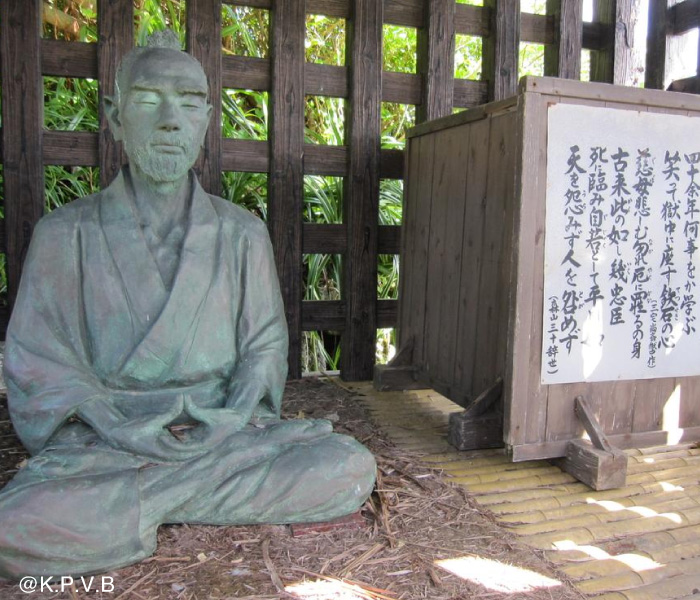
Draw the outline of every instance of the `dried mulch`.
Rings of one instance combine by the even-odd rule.
[[[584,597],[546,561],[542,554],[527,547],[500,526],[460,488],[446,482],[440,473],[421,465],[418,456],[397,449],[372,423],[356,396],[331,382],[310,378],[288,383],[284,407],[285,416],[331,419],[337,432],[350,434],[370,448],[377,459],[379,469],[377,489],[362,509],[359,527],[309,532],[295,538],[288,526],[250,526],[224,527],[179,525],[161,527],[157,553],[145,562],[111,573],[115,587],[112,593],[97,592],[99,577],[87,593],[79,579],[70,592],[22,594],[16,583],[0,581],[0,599],[85,598],[119,600],[196,600],[304,598],[311,599],[420,599],[443,600],[490,599],[579,600]],[[438,566],[435,561],[466,556],[486,558],[527,569],[560,581],[560,585],[515,592],[502,591],[513,581],[505,572],[496,585],[486,586],[461,578]],[[4,398],[0,398],[0,487],[8,481],[26,455],[12,431]],[[298,595],[285,590],[285,586],[305,581],[316,582],[316,591]]]

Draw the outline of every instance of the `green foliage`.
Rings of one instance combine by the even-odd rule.
[[[269,53],[269,11],[265,10],[247,7],[235,7],[223,3],[222,8],[222,44],[224,53],[235,55],[263,58],[267,57]]]
[[[306,22],[305,54],[307,62],[327,64],[341,66],[345,65],[345,50],[346,44],[345,23],[343,19],[332,18],[320,15],[307,15]]]
[[[417,30],[413,28],[385,24],[383,27],[383,70],[406,73],[416,73],[417,69]]]
[[[474,80],[478,80],[481,78],[482,66],[481,55],[482,57],[482,38],[477,36],[473,36],[458,34],[455,37],[455,78]]]
[[[97,132],[99,128],[98,115],[98,82],[91,79],[53,77],[45,76],[44,81],[44,128],[52,130],[83,131]]]
[[[47,214],[56,208],[77,199],[99,191],[99,167],[67,167],[51,165],[44,168],[45,202],[44,209]]]

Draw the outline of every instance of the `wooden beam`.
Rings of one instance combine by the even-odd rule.
[[[341,301],[305,301],[301,302],[302,320],[302,327],[304,331],[325,330],[337,330],[342,331],[346,328],[347,319],[346,315],[347,308],[345,302]],[[394,300],[378,300],[377,305],[377,327],[382,328],[397,327],[398,302]]]
[[[571,79],[580,79],[583,24],[583,6],[581,0],[547,0],[547,13],[552,16],[554,23],[554,43],[545,46],[545,75]]]
[[[348,229],[348,247],[345,255],[343,292],[346,305],[346,329],[342,338],[341,377],[347,380],[367,380],[372,378],[376,341],[377,317],[377,253],[382,82],[382,45],[383,3],[375,0],[353,0],[353,18],[349,23],[347,40],[350,77],[350,99],[346,129],[349,148],[349,173],[345,181],[344,220]]]
[[[0,74],[3,92],[2,115],[4,196],[5,200],[4,215],[9,306],[13,305],[18,289],[22,267],[35,225],[43,213],[44,199],[44,173],[42,159],[43,89],[40,64],[41,0],[1,0],[0,5]]]
[[[422,76],[422,101],[416,109],[416,121],[421,122],[431,120],[452,114],[454,94],[455,15],[455,0],[434,0],[425,4],[425,18],[427,25],[418,31],[418,71]]]
[[[583,396],[576,396],[575,401],[574,410],[576,415],[583,425],[590,438],[592,443],[595,448],[609,452],[612,451],[612,447],[607,438],[603,430],[588,403]]]
[[[303,190],[303,147],[304,123],[305,1],[273,0],[271,14],[272,41],[271,46],[271,68],[272,72],[270,108],[270,167],[268,201],[268,220],[284,303],[289,332],[289,377],[295,379],[301,377],[302,230]]]
[[[114,178],[126,159],[121,144],[115,141],[109,129],[104,110],[104,96],[112,96],[116,93],[115,78],[121,58],[133,47],[133,3],[123,0],[100,0],[98,15],[97,72],[99,84],[99,120],[98,163],[100,167],[100,185],[105,188]],[[65,49],[72,50],[72,42]],[[75,47],[85,52],[86,48]]]
[[[515,95],[517,90],[519,45],[520,37],[520,0],[484,0],[484,6],[491,10],[491,32],[488,38],[484,38],[483,49],[483,58],[482,79],[487,80],[489,84],[489,101],[501,100]]]
[[[591,53],[591,67],[590,80],[621,85],[631,85],[633,73],[633,54],[634,32],[632,25],[632,15],[639,0],[598,0],[594,7],[596,20],[610,27],[607,39],[602,49]]]
[[[669,0],[649,0],[647,43],[645,78],[645,87],[653,89],[665,89],[665,76],[667,68],[668,44],[667,36],[669,31],[668,11],[667,6]]]
[[[671,28],[671,33],[675,35],[680,35],[695,28],[700,27],[700,0],[685,0],[670,7],[668,18]]]
[[[198,173],[201,185],[207,192],[219,196],[221,192],[221,104],[222,83],[221,37],[221,0],[188,0],[186,4],[186,36],[188,52],[200,61],[207,76],[209,87],[209,101],[213,108],[208,130],[205,139],[203,149],[194,168]]]

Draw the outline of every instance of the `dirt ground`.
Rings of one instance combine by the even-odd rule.
[[[160,527],[157,554],[142,563],[107,574],[111,579],[79,580],[61,593],[58,582],[52,581],[52,591],[22,593],[17,583],[0,581],[0,597],[4,600],[31,599],[198,600],[304,598],[309,600],[400,599],[465,600],[474,598],[493,600],[579,600],[584,597],[536,551],[522,545],[461,489],[446,482],[440,472],[421,466],[418,456],[399,451],[371,422],[355,396],[331,382],[310,378],[288,383],[283,416],[331,419],[337,432],[350,434],[370,448],[378,462],[378,485],[353,525],[329,531],[310,531],[295,537],[289,526],[214,527],[181,525]],[[0,397],[0,487],[7,483],[27,455],[12,432],[4,396]],[[437,564],[438,560],[464,558],[464,564],[477,565],[476,577],[471,573],[466,580]],[[526,575],[541,574],[551,579],[547,585],[532,583],[529,576],[519,585],[509,566],[520,567]],[[495,564],[497,576],[491,581],[479,579]],[[304,589],[289,587],[306,581]]]

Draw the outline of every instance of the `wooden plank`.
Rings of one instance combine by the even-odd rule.
[[[98,14],[97,72],[99,84],[98,102],[99,106],[99,122],[98,159],[100,167],[100,185],[105,188],[114,178],[126,160],[121,144],[113,140],[104,111],[104,97],[116,95],[115,80],[118,66],[122,58],[133,46],[133,3],[120,0],[101,0]]]
[[[507,195],[513,192],[514,164],[515,151],[512,134],[516,125],[516,113],[512,112],[492,117],[488,149],[482,148],[482,152],[488,152],[489,157],[485,199],[484,229],[481,248],[482,262],[478,286],[479,294],[476,309],[477,318],[476,333],[476,355],[474,361],[473,390],[478,393],[495,382],[497,377],[504,375],[505,363],[500,351],[505,349],[500,338],[507,333],[507,304],[510,291],[506,284],[511,258],[508,252],[508,239],[512,234],[512,219],[508,205],[513,201]]]
[[[398,302],[395,300],[377,300],[377,328],[389,328],[396,327],[398,323]]]
[[[269,157],[270,151],[269,143],[265,141],[238,139],[232,139],[228,138],[222,140],[222,149],[221,166],[223,171],[265,172],[269,172],[270,168],[270,161]]]
[[[209,90],[209,101],[213,108],[209,125],[201,153],[194,167],[199,176],[202,187],[209,193],[219,196],[221,192],[221,105],[222,81],[221,40],[221,0],[188,0],[186,4],[186,38],[188,52],[200,61],[208,78]]]
[[[419,207],[418,194],[420,178],[421,158],[421,151],[425,141],[420,138],[413,139],[409,138],[406,143],[406,178],[404,184],[402,214],[400,263],[401,267],[399,282],[399,322],[397,336],[398,355],[408,352],[407,348],[411,348],[409,362],[401,364],[411,364],[415,332],[413,328],[417,311],[413,309],[412,299],[413,280],[416,275],[414,255],[415,244],[414,239],[417,221],[416,214]]]
[[[595,19],[603,24],[611,26],[611,37],[603,48],[591,54],[591,61],[590,80],[611,83],[618,85],[629,85],[631,81],[633,62],[631,20],[634,0],[599,0],[594,6],[597,13]]]
[[[383,72],[382,77],[382,95],[381,100],[385,102],[394,102],[402,104],[420,104],[422,100],[421,79],[420,75],[394,72]]]
[[[545,47],[545,75],[578,80],[580,76],[583,24],[583,4],[578,0],[547,0],[547,13],[552,15],[554,23],[554,42]]]
[[[426,315],[428,248],[432,210],[432,198],[431,193],[434,174],[433,163],[435,148],[434,135],[420,141],[420,155],[416,170],[411,157],[410,172],[414,182],[409,188],[408,202],[405,207],[404,214],[412,213],[411,220],[402,243],[402,255],[401,264],[413,268],[406,282],[408,287],[407,306],[402,308],[402,325],[410,321],[409,335],[414,339],[413,364],[421,370],[424,365],[424,331]],[[407,341],[406,331],[402,331],[402,344]]]
[[[318,14],[332,17],[348,19],[351,18],[351,2],[348,0],[306,0],[306,12],[310,14]]]
[[[348,71],[346,67],[310,63],[306,63],[305,68],[305,93],[309,95],[316,95],[346,98],[348,97]]]
[[[347,249],[347,227],[342,224],[320,224],[304,223],[303,228],[303,254],[342,254]],[[400,226],[378,226],[378,253],[383,254],[400,254]]]
[[[626,381],[613,381],[600,384],[596,387],[601,398],[600,404],[601,408],[600,423],[604,431],[609,434],[623,433],[632,431],[633,419],[641,396],[645,397],[651,388],[639,384],[640,382],[633,380]]]
[[[265,58],[248,57],[240,56],[222,56],[222,87],[234,89],[247,89],[261,91],[266,91],[270,89],[270,60]]]
[[[270,167],[268,201],[268,222],[281,286],[289,332],[289,376],[294,379],[301,377],[301,349],[302,251],[303,166],[304,98],[303,90],[304,74],[305,1],[287,2],[283,0],[273,0],[271,14],[271,62],[272,74],[270,108]]]
[[[520,36],[520,41],[542,44],[553,44],[555,40],[555,29],[554,22],[550,16],[528,13],[524,11],[521,15]]]
[[[635,433],[659,430],[663,424],[663,410],[673,393],[677,383],[675,378],[664,378],[645,381],[638,381],[636,386],[631,427],[627,430]]]
[[[528,76],[523,79],[522,86],[522,92],[533,91],[544,94],[550,94],[554,96],[572,98],[577,99],[626,103],[651,107],[659,107],[665,110],[670,109],[689,110],[700,111],[700,96],[689,94],[669,94],[663,91],[652,89],[646,89],[624,86],[615,86],[603,83],[592,83],[546,77],[534,77]]]
[[[347,312],[341,359],[341,377],[346,380],[369,380],[373,375],[377,321],[376,305],[377,299],[377,249],[382,75],[381,71],[383,4],[374,0],[353,0],[353,19],[348,26],[350,86],[350,108],[346,129],[349,146],[349,174],[345,181],[344,220],[348,228],[348,244],[344,267],[344,290]]]
[[[99,134],[91,132],[65,131],[52,131],[46,130],[43,134],[43,165],[83,166],[99,166],[98,145]]]
[[[427,26],[418,31],[418,71],[422,76],[422,103],[417,107],[416,116],[417,122],[427,121],[452,114],[454,90],[455,17],[455,0],[434,0],[425,4]]]
[[[348,174],[348,152],[346,147],[315,144],[304,144],[304,157],[303,164],[304,172],[308,174],[340,176],[344,176]]]
[[[679,426],[684,429],[696,427],[700,426],[700,377],[685,377],[680,379],[680,403]]]
[[[384,8],[384,17],[385,23],[395,25],[417,28],[423,27],[425,23],[424,19],[423,0],[383,0]],[[377,0],[377,3],[382,3],[381,0]]]
[[[512,360],[506,369],[504,403],[504,434],[507,443],[513,445],[544,439],[547,414],[547,388],[540,384],[541,363],[544,272],[545,198],[547,157],[547,102],[541,95],[530,92],[524,95],[520,111],[519,135],[517,149],[521,157],[517,167],[518,187],[521,191],[515,217],[515,234],[518,248],[527,250],[516,253],[515,295],[515,314],[512,320]]]
[[[222,170],[227,171],[269,172],[269,145],[266,141],[224,138],[222,142]],[[348,156],[346,147],[311,144],[303,144],[304,162],[304,173],[333,176],[346,176],[348,172]],[[76,147],[78,136],[87,138],[90,134],[75,132],[45,132],[51,136],[50,146],[51,158],[60,161],[46,164],[97,164],[92,162],[74,162],[74,153],[78,153],[83,157],[89,154],[89,148]],[[403,179],[403,150],[380,150],[380,177],[390,179]],[[68,151],[67,155],[61,156],[57,148],[59,144]],[[54,136],[61,139],[61,142],[54,142]]]
[[[600,450],[611,452],[612,448],[587,399],[582,396],[576,396],[574,403],[574,411],[576,416],[583,425],[594,447]]]
[[[342,18],[350,18],[350,5],[349,0],[306,0],[306,12],[310,14],[319,14],[327,16]],[[223,3],[236,6],[243,6],[264,9],[268,9],[272,8],[273,0],[223,0]]]
[[[680,35],[695,28],[700,27],[700,0],[685,0],[670,7],[668,18],[670,22],[671,32],[674,35]]]
[[[98,78],[98,44],[48,39],[41,39],[41,66],[42,74],[63,77]]]
[[[647,36],[647,43],[645,77],[645,88],[664,89],[666,73],[668,69],[669,47],[670,41],[667,37],[670,27],[669,12],[667,8],[669,0],[649,0],[649,16]]]
[[[671,443],[692,443],[700,440],[700,426],[682,430],[679,440],[670,440],[668,432],[664,431],[655,431],[612,435],[608,436],[609,441],[616,447],[621,449],[632,448],[641,448],[655,446],[661,446]],[[572,440],[559,440],[508,447],[509,456],[515,462],[553,458],[565,456],[567,444]]]
[[[302,301],[302,327],[304,331],[325,330],[333,330],[344,331],[346,324],[346,307],[344,301]],[[381,328],[397,327],[398,305],[397,300],[378,300],[377,305],[377,326]]]
[[[481,291],[479,283],[484,260],[482,247],[485,227],[487,177],[489,169],[489,152],[485,151],[489,146],[491,118],[479,120],[468,126],[470,130],[467,159],[465,164],[466,178],[464,201],[465,205],[462,248],[463,254],[460,272],[460,283],[457,293],[459,301],[456,327],[457,339],[455,354],[459,359],[455,361],[453,378],[455,391],[458,395],[474,397],[482,391],[474,384],[476,356],[480,350],[477,346],[477,336],[478,320],[477,307]]]
[[[515,95],[517,88],[520,23],[520,0],[485,0],[483,5],[491,10],[491,35],[483,41],[482,78],[489,81],[489,100],[500,100]]]
[[[427,263],[427,288],[425,304],[425,320],[423,332],[423,354],[422,369],[433,387],[449,385],[449,381],[438,374],[446,369],[447,365],[440,365],[439,351],[445,333],[439,326],[441,319],[444,278],[447,269],[446,256],[448,251],[446,231],[448,222],[451,216],[448,209],[448,195],[452,180],[452,173],[455,167],[450,159],[458,150],[461,131],[455,128],[442,131],[434,134],[433,180],[430,191],[431,213],[429,232]],[[458,194],[460,190],[456,189],[453,193]],[[450,364],[454,357],[450,357]]]
[[[0,3],[0,72],[3,94],[3,129],[4,222],[6,245],[6,268],[8,283],[8,304],[12,307],[17,293],[22,267],[29,245],[33,229],[43,212],[44,198],[44,174],[42,160],[43,90],[40,65],[41,0],[5,0]]]
[[[304,254],[341,254],[345,251],[347,243],[347,227],[342,224],[313,224],[305,223],[303,226],[303,243],[302,250]]]
[[[489,10],[481,7],[462,4],[457,4],[455,8],[455,30],[457,34],[471,35],[485,37],[489,35],[490,15]]]
[[[454,80],[454,91],[453,106],[461,108],[468,108],[480,105],[486,103],[488,98],[488,86],[487,82],[480,82],[461,79]]]

